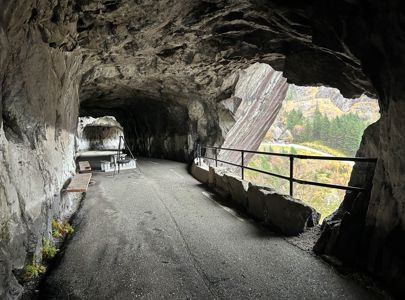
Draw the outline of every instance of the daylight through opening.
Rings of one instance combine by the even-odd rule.
[[[338,156],[355,157],[365,129],[380,118],[378,101],[363,95],[359,98],[351,99],[344,98],[337,89],[325,87],[303,87],[290,84],[279,112],[276,118],[259,146],[258,151],[292,154],[324,156]],[[297,160],[294,164],[294,177],[298,179],[340,185],[348,185],[354,163],[349,161],[307,160]],[[314,208],[321,213],[321,221],[336,210],[341,203],[346,192],[342,190],[294,183],[294,197],[300,199]],[[289,176],[289,161],[288,157],[271,156],[256,154],[249,161],[248,166],[254,168],[282,175]],[[283,179],[252,171],[247,169],[245,178],[250,181],[268,185],[280,192],[288,194],[289,190],[289,182]]]

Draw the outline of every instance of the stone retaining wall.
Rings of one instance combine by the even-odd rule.
[[[305,231],[308,227],[312,227],[318,224],[320,215],[316,210],[299,200],[284,194],[280,194],[273,189],[269,187],[257,185],[241,179],[233,175],[225,173],[224,169],[205,166],[199,166],[193,163],[191,171],[192,175],[198,180],[213,188],[225,198],[229,199],[236,206],[244,210],[251,216],[258,221],[262,222],[271,228],[285,235],[297,235]]]

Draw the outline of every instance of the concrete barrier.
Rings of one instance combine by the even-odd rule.
[[[263,222],[269,227],[286,235],[298,235],[308,228],[318,224],[320,215],[316,210],[299,200],[284,194],[280,194],[270,187],[262,186],[245,181],[235,176],[229,174],[225,174],[225,169],[221,168],[207,167],[203,167],[192,165],[192,175],[198,180],[207,184],[221,194],[225,198],[230,199],[234,204],[248,212],[248,214],[258,221]]]

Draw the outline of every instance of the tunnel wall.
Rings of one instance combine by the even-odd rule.
[[[39,261],[42,257],[41,252],[42,237],[50,237],[51,218],[66,218],[74,211],[79,201],[78,197],[60,194],[62,187],[75,171],[74,156],[74,141],[78,110],[78,83],[76,75],[80,59],[75,53],[53,48],[44,42],[37,19],[39,13],[28,2],[2,1],[1,5],[0,20],[0,80],[1,84],[0,97],[1,114],[0,119],[0,299],[17,299],[22,291],[12,271],[20,269],[27,263],[31,263],[34,255]],[[68,30],[62,26],[56,31],[51,28],[46,29],[58,35],[68,34]],[[43,14],[53,13],[45,10]],[[28,20],[24,24],[21,20]]]
[[[401,40],[404,32],[403,24],[400,20],[405,16],[404,3],[400,1],[391,1],[368,0],[351,2],[333,1],[329,4],[336,8],[332,11],[321,5],[314,23],[315,35],[313,41],[331,49],[342,49],[345,44],[359,60],[363,69],[376,91],[381,111],[381,119],[366,130],[357,155],[378,157],[374,175],[369,167],[363,168],[356,166],[352,172],[351,181],[356,185],[369,187],[371,191],[357,196],[348,194],[336,214],[326,220],[321,238],[315,249],[320,253],[331,254],[342,260],[345,265],[368,271],[379,279],[400,298],[405,297],[405,279],[404,275],[405,265],[405,186],[403,182],[405,171],[404,147],[405,143],[405,125],[403,115],[405,111],[405,87],[403,82],[405,59],[400,53],[404,53],[404,44]],[[361,181],[369,177],[370,181]]]
[[[365,136],[359,153],[373,153],[379,158],[371,192],[355,201],[349,197],[345,199],[342,209],[331,224],[338,236],[323,233],[324,251],[332,253],[347,263],[368,270],[404,296],[404,213],[405,139],[404,108],[405,86],[403,82],[405,66],[404,19],[404,2],[379,0],[283,1],[278,0],[260,1],[167,1],[164,6],[160,1],[121,1],[112,7],[99,1],[20,1],[2,0],[0,13],[1,95],[1,141],[0,198],[2,270],[0,284],[3,288],[0,294],[19,294],[10,269],[21,267],[26,257],[38,244],[40,228],[47,228],[48,207],[73,169],[73,133],[78,112],[77,81],[83,74],[79,94],[86,99],[94,98],[98,107],[108,95],[111,100],[145,93],[154,98],[174,101],[188,109],[188,148],[201,137],[206,144],[221,144],[223,140],[218,114],[220,102],[233,93],[232,86],[224,87],[223,82],[228,75],[255,62],[264,62],[283,72],[290,82],[301,85],[322,85],[337,87],[345,97],[353,97],[365,92],[379,96],[382,119]],[[180,142],[173,149],[184,147],[185,135],[180,131]],[[160,137],[155,149],[164,146],[165,137]],[[357,221],[359,230],[352,230],[353,221]],[[349,240],[351,247],[338,248]],[[351,179],[362,175],[355,171]]]
[[[140,156],[162,158],[166,158],[181,161],[187,160],[187,155],[189,150],[188,139],[189,122],[187,109],[181,106],[164,103],[158,101],[146,102],[140,101],[137,105],[125,111],[121,111],[117,114],[117,118],[124,128],[127,143],[131,150],[135,156]]]

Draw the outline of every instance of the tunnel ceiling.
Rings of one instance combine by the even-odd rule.
[[[375,37],[365,34],[376,21],[369,17],[362,3],[374,1],[307,1],[303,4],[299,1],[185,1],[147,1],[108,0],[104,1],[81,0],[77,2],[72,13],[76,18],[77,33],[74,47],[80,48],[83,55],[81,71],[83,75],[80,92],[80,97],[84,106],[109,106],[120,105],[122,99],[163,99],[185,104],[190,99],[220,100],[227,97],[227,86],[222,83],[230,74],[255,62],[264,62],[283,72],[289,81],[302,85],[323,85],[337,87],[347,97],[357,96],[365,92],[375,96],[375,91],[371,82],[375,76],[373,69],[367,66],[369,54],[356,51],[358,46],[362,47],[375,41]],[[56,44],[50,33],[48,43],[55,47],[67,46]],[[62,22],[63,18],[55,8],[54,13],[58,22]],[[368,10],[377,10],[382,8],[371,4]]]

